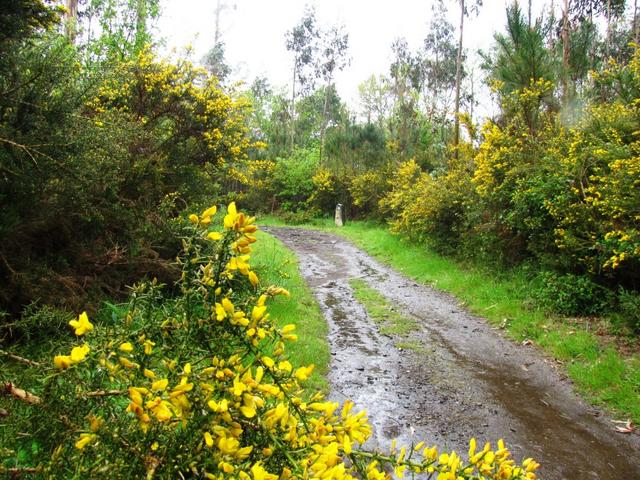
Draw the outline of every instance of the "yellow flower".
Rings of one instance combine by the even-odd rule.
[[[133,345],[129,342],[125,342],[120,345],[119,349],[124,352],[129,353],[133,351]]]
[[[83,346],[73,348],[70,355],[70,358],[73,363],[78,363],[85,359],[86,355],[89,353],[90,349],[88,345],[84,344]]]
[[[267,368],[272,369],[275,364],[274,360],[267,356],[263,356],[261,359],[263,363]]]
[[[146,340],[144,343],[144,353],[147,355],[151,355],[151,354],[153,350],[153,346],[155,346],[155,342],[149,341],[151,340]]]
[[[259,281],[257,276],[253,271],[249,271],[248,277],[251,284],[255,287],[258,285]]]
[[[231,202],[228,206],[227,211],[227,213],[224,218],[224,227],[228,229],[232,229],[235,223],[237,215],[237,211],[236,207],[235,202]]]
[[[343,441],[343,449],[345,454],[351,454],[352,452],[352,447],[350,439],[348,435],[345,435]]]
[[[166,389],[168,385],[168,379],[162,379],[156,381],[152,383],[152,390],[157,391],[162,391]]]
[[[225,398],[219,402],[215,402],[214,400],[210,400],[208,403],[209,408],[213,411],[219,413],[223,413],[227,411],[228,411],[228,402]]]
[[[65,369],[71,366],[73,363],[70,356],[66,355],[56,355],[54,358],[54,363],[57,368],[61,369]]]
[[[151,410],[156,417],[160,422],[165,422],[169,420],[174,416],[171,403],[158,397],[154,398],[156,399],[146,402],[145,407],[149,410]]]
[[[268,307],[264,306],[254,306],[252,310],[252,320],[257,322],[258,321],[263,317]]]
[[[213,206],[207,209],[202,213],[201,218],[205,218],[210,217],[215,215],[217,211],[217,206]]]
[[[71,320],[68,325],[72,326],[75,330],[75,334],[80,336],[88,332],[93,330],[93,325],[89,321],[86,312],[83,312],[79,315],[78,320]]]
[[[80,435],[80,439],[75,443],[75,447],[80,450],[84,449],[85,446],[90,443],[96,438],[97,438],[97,435],[88,433],[83,433],[81,434]]]
[[[253,480],[277,480],[278,476],[270,473],[265,470],[262,466],[261,462],[256,462],[251,469]]]
[[[296,370],[294,375],[298,380],[303,381],[307,380],[311,374],[314,368],[313,364],[306,367],[301,367]]]
[[[190,214],[188,218],[189,218],[189,221],[195,224],[197,224],[199,221],[199,219],[197,215],[195,214]]]
[[[222,234],[218,232],[210,232],[209,234],[208,232],[207,238],[213,241],[218,241],[222,239]]]
[[[102,417],[98,417],[90,416],[90,427],[91,431],[95,433],[95,432],[99,430],[102,425],[104,424],[104,420]]]
[[[119,361],[124,367],[129,368],[137,368],[138,366],[137,364],[132,362],[126,358],[124,357],[119,357]]]

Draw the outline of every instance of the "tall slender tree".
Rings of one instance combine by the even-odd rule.
[[[454,28],[447,18],[447,13],[443,0],[432,5],[432,18],[429,24],[429,32],[423,43],[424,51],[425,85],[424,97],[427,104],[427,117],[431,123],[445,123],[450,113],[452,97],[455,89],[457,69],[457,48],[454,36]]]
[[[320,163],[323,159],[323,155],[325,135],[325,131],[327,127],[327,116],[330,88],[335,89],[334,82],[334,76],[335,72],[340,71],[346,67],[350,60],[347,54],[348,46],[348,33],[346,33],[344,26],[335,26],[322,33],[321,57],[318,67],[318,73],[323,80],[325,86],[321,128],[320,133]]]
[[[372,75],[358,86],[360,102],[367,124],[372,123],[376,124],[381,130],[384,128],[385,122],[389,114],[391,101],[390,94],[390,81],[386,76],[382,75],[378,76]]]
[[[296,99],[296,86],[300,84],[301,89],[311,86],[315,75],[313,63],[315,59],[315,54],[318,48],[319,31],[318,30],[315,11],[312,7],[307,7],[303,16],[299,23],[291,30],[286,33],[286,46],[287,50],[293,53],[292,85],[292,89],[290,109],[290,129],[289,133],[290,143],[290,148],[293,149],[295,139]]]
[[[458,148],[460,136],[460,121],[459,117],[460,113],[461,87],[462,74],[463,44],[464,20],[471,12],[477,14],[482,4],[482,0],[473,0],[470,8],[469,9],[466,0],[459,0],[460,8],[460,16],[459,39],[456,60],[456,76],[455,99],[454,139],[454,157],[458,159]]]
[[[65,32],[67,37],[71,43],[75,43],[76,38],[77,34],[78,24],[78,0],[66,0],[65,25]]]

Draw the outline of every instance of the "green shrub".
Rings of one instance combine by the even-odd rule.
[[[308,209],[306,210],[300,210],[296,212],[290,212],[286,211],[282,212],[279,216],[286,224],[292,225],[296,225],[309,224],[318,218],[319,214],[318,212],[312,209]]]
[[[565,315],[599,315],[611,308],[612,295],[610,291],[583,275],[567,274],[560,274],[553,272],[541,272],[538,277],[539,286],[533,295],[539,305],[546,309]]]
[[[287,211],[295,211],[306,207],[306,202],[313,192],[314,186],[312,179],[318,165],[319,159],[319,150],[311,148],[306,149],[296,149],[290,157],[276,159],[276,164],[273,174],[273,184],[277,199],[281,208]]]
[[[68,311],[60,309],[47,305],[40,305],[36,303],[32,303],[25,308],[21,316],[12,322],[0,323],[0,340],[10,338],[14,341],[18,340],[25,342],[33,340],[37,341],[49,338],[54,338],[64,334],[68,320],[70,315]]]
[[[625,324],[630,328],[636,332],[640,332],[640,294],[637,292],[629,291],[621,288],[618,293],[617,298],[618,312]]]

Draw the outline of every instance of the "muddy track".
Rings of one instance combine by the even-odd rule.
[[[298,255],[301,271],[319,301],[329,325],[331,398],[340,401],[350,398],[367,411],[375,432],[368,446],[383,448],[394,438],[405,444],[422,439],[459,452],[466,452],[468,438],[475,437],[480,443],[504,438],[518,461],[530,455],[541,463],[540,477],[547,480],[617,479],[640,480],[640,436],[615,433],[610,419],[585,403],[574,394],[570,383],[551,361],[543,357],[534,347],[518,345],[505,338],[485,321],[466,312],[453,297],[417,284],[391,269],[380,264],[342,238],[327,233],[289,228],[264,227]],[[420,328],[406,337],[383,335],[355,298],[348,282],[350,278],[360,278],[379,291],[401,312],[416,319]],[[396,348],[400,341],[413,345],[409,351]]]

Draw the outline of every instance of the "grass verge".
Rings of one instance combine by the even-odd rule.
[[[252,267],[257,271],[263,285],[274,284],[285,288],[291,293],[290,297],[277,296],[269,305],[270,315],[277,320],[278,325],[295,324],[299,341],[287,344],[287,351],[294,365],[316,365],[313,374],[305,384],[311,392],[318,390],[327,392],[328,388],[326,377],[330,356],[327,340],[328,328],[317,302],[299,272],[297,259],[294,254],[275,238],[263,232],[258,232],[258,240],[252,253]]]
[[[424,246],[393,235],[383,226],[366,222],[351,222],[339,229],[331,225],[330,219],[302,227],[320,229],[341,235],[380,261],[391,266],[417,282],[430,285],[454,295],[473,313],[486,318],[493,324],[502,327],[515,341],[531,340],[542,347],[544,351],[565,364],[568,375],[587,399],[594,403],[605,406],[615,414],[630,418],[636,422],[640,423],[640,358],[636,355],[622,355],[613,347],[605,342],[589,322],[572,321],[549,314],[532,306],[530,294],[534,286],[533,281],[525,272],[516,270],[498,274],[461,264],[450,258],[441,256]],[[282,225],[281,221],[268,216],[263,222],[275,225]]]

